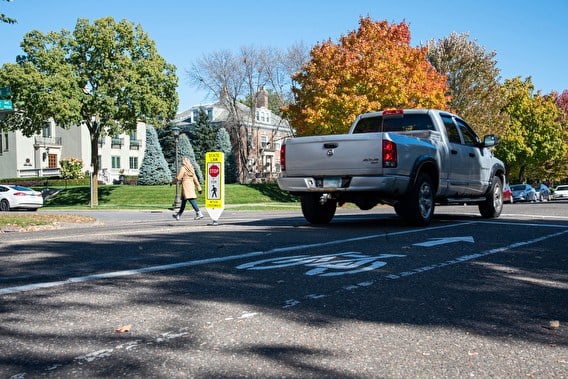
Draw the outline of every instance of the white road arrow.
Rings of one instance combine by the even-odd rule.
[[[474,238],[471,236],[466,236],[462,237],[454,237],[438,238],[434,238],[429,241],[413,244],[415,246],[429,247],[446,244],[458,242],[465,242],[474,243]]]

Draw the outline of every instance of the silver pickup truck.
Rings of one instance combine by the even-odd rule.
[[[497,136],[488,134],[482,141],[462,118],[444,111],[428,109],[405,109],[368,113],[358,116],[346,134],[289,138],[281,146],[280,159],[282,173],[277,180],[280,189],[300,196],[303,215],[311,224],[327,224],[333,219],[337,206],[346,203],[353,203],[363,210],[368,210],[379,204],[392,205],[397,214],[413,225],[428,225],[433,217],[435,204],[478,204],[481,215],[486,218],[499,217],[503,204],[503,184],[505,180],[505,168],[503,162],[493,156],[489,148],[497,144]]]

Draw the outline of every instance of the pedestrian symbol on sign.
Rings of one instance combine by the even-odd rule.
[[[206,205],[206,209],[213,220],[215,225],[224,208],[224,175],[223,171],[224,163],[224,154],[221,152],[208,152],[206,155],[206,186],[205,184],[206,192],[205,201]]]

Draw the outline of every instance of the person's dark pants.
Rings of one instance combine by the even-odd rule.
[[[199,211],[199,208],[195,200],[196,199],[182,199],[180,207],[178,212],[178,216],[181,216],[185,209],[186,203],[189,201],[196,213],[200,212]]]

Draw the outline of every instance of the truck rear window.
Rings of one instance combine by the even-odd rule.
[[[428,114],[403,114],[392,117],[386,117],[384,118],[381,116],[361,118],[354,128],[353,133],[393,132],[404,132],[415,131],[434,130],[433,124]]]

